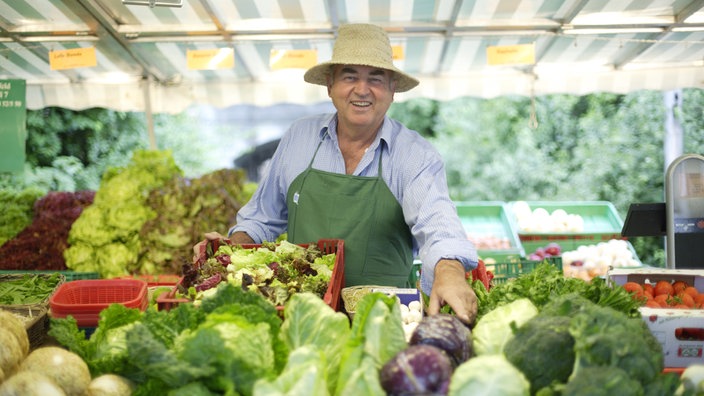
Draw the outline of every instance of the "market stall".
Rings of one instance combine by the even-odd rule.
[[[609,202],[457,202],[457,213],[479,253],[477,268],[452,279],[473,289],[479,306],[473,323],[463,323],[449,305],[429,307],[430,298],[418,286],[423,263],[414,263],[408,276],[408,289],[386,285],[345,285],[344,272],[350,253],[342,239],[322,239],[299,245],[279,239],[258,244],[239,244],[205,232],[226,232],[252,193],[241,172],[226,170],[186,179],[168,151],[157,151],[152,132],[152,150],[137,151],[128,165],[105,172],[97,191],[45,195],[27,190],[4,198],[0,258],[0,394],[101,394],[110,386],[121,394],[230,395],[312,394],[316,395],[475,394],[525,394],[578,395],[596,390],[615,395],[693,395],[704,386],[696,373],[704,368],[702,316],[704,289],[701,272],[646,267],[621,231],[625,225]],[[11,85],[26,87],[26,98],[2,102],[17,113],[56,105],[76,109],[101,106],[123,111],[145,111],[149,125],[152,112],[177,113],[197,102],[220,107],[234,104],[311,103],[325,98],[325,90],[303,84],[301,59],[330,59],[336,29],[344,22],[379,22],[392,39],[394,59],[401,68],[418,75],[423,84],[411,95],[447,99],[471,94],[481,97],[554,93],[629,92],[641,89],[674,90],[702,85],[702,1],[664,1],[654,8],[653,3],[573,1],[392,1],[384,4],[345,1],[219,2],[204,0],[175,1],[167,7],[157,0],[147,2],[86,0],[54,1],[0,1],[1,88],[14,95]],[[689,182],[689,194],[701,198],[701,176]]]

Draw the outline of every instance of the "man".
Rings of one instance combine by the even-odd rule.
[[[404,92],[418,85],[419,81],[393,66],[391,45],[382,27],[366,24],[341,25],[334,47],[332,60],[312,67],[303,75],[306,82],[326,86],[337,113],[310,117],[296,121],[281,140],[266,174],[252,198],[237,214],[237,225],[230,229],[229,236],[234,243],[260,243],[265,240],[271,241],[285,232],[292,243],[310,243],[322,238],[344,239],[345,243],[345,286],[362,284],[406,287],[414,255],[417,251],[422,262],[421,289],[430,296],[428,314],[435,314],[447,303],[460,319],[469,324],[473,322],[477,311],[477,298],[463,275],[477,264],[476,250],[467,237],[448,194],[443,162],[437,151],[418,134],[386,116],[396,92]]]

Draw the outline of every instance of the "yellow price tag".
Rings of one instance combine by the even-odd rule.
[[[487,60],[489,65],[530,64],[535,64],[535,47],[534,42],[530,44],[525,44],[505,46],[491,46],[487,47]]]
[[[97,61],[94,47],[87,47],[85,48],[79,48],[63,50],[50,51],[49,56],[50,66],[51,70],[60,70],[84,67],[94,67],[97,65]]]
[[[235,63],[234,56],[234,52],[233,48],[215,48],[217,49],[195,50],[187,50],[187,68],[193,70],[209,70],[234,68]]]
[[[295,68],[307,69],[317,64],[317,50],[311,50],[272,49],[270,53],[270,68],[273,70],[277,70]]]

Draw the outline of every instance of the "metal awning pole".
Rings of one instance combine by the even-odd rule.
[[[149,137],[150,149],[155,150],[157,149],[156,139],[154,131],[154,125],[151,102],[151,96],[150,91],[153,78],[151,75],[148,75],[145,81],[143,92],[144,94],[144,107],[146,119],[147,132]]]
[[[678,115],[678,109],[681,109],[682,103],[682,89],[665,91],[663,95],[665,107],[665,124],[664,147],[664,171],[666,172],[670,164],[677,158],[683,154],[684,138],[683,128]]]

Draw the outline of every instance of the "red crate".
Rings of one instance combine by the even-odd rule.
[[[139,279],[102,279],[100,280],[79,280],[63,283],[51,297],[49,303],[51,316],[57,318],[63,318],[70,315],[76,319],[79,327],[97,327],[100,312],[111,304],[118,303],[130,308],[146,309],[148,304],[147,291],[147,282]]]
[[[317,242],[318,248],[325,254],[336,254],[334,267],[329,285],[323,298],[324,302],[336,311],[339,311],[341,306],[341,291],[344,286],[344,241],[340,239],[322,239]],[[156,298],[158,310],[167,310],[181,303],[187,303],[192,302],[186,298],[177,298],[176,295],[178,288],[177,284],[171,291],[163,293]],[[261,248],[261,244],[241,244],[242,248],[247,249]],[[307,248],[310,244],[300,244],[301,247]],[[280,310],[284,307],[276,307]]]
[[[173,286],[180,282],[181,278],[181,275],[173,274],[161,274],[157,275],[139,275],[123,276],[116,279],[137,279],[142,280],[147,282],[148,287],[169,286]]]

